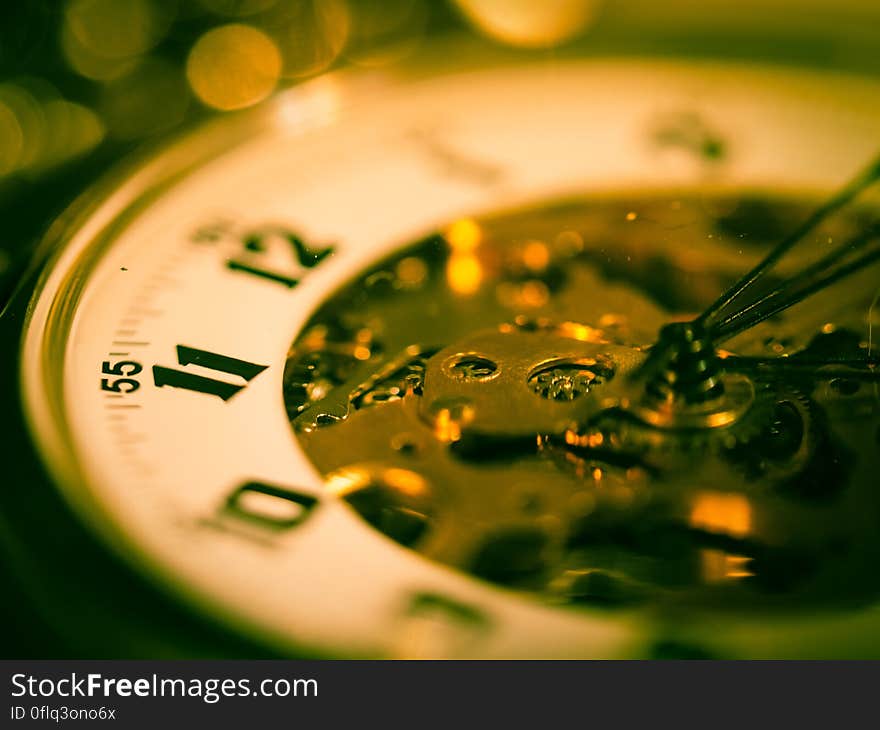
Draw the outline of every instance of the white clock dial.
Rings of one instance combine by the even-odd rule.
[[[644,612],[562,609],[518,591],[476,578],[387,539],[330,491],[290,426],[282,393],[285,363],[291,342],[327,297],[379,259],[450,224],[521,206],[537,206],[571,196],[638,200],[644,190],[795,190],[818,195],[833,189],[876,152],[880,89],[867,81],[758,68],[609,61],[562,61],[556,64],[410,76],[345,74],[323,78],[286,93],[258,114],[221,122],[187,137],[131,174],[59,231],[63,243],[36,296],[23,346],[26,402],[34,433],[69,501],[125,556],[203,610],[278,645],[357,655],[553,657],[639,655],[656,638],[659,625]]]

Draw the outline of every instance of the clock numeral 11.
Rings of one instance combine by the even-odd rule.
[[[227,401],[243,389],[248,382],[267,369],[268,365],[262,365],[182,345],[177,345],[177,355],[179,364],[183,366],[195,365],[236,376],[244,380],[244,385],[232,383],[177,369],[154,365],[152,369],[154,382],[157,387],[174,387],[215,396]]]

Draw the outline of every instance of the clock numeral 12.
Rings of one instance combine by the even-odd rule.
[[[178,369],[155,365],[152,369],[154,382],[157,387],[169,386],[212,395],[227,401],[242,390],[246,386],[215,379]],[[177,345],[177,355],[179,364],[183,366],[195,365],[236,376],[248,382],[267,369],[268,365],[261,365],[195,348]]]
[[[295,262],[300,268],[311,269],[315,267],[334,251],[334,246],[320,247],[311,247],[295,234],[285,230],[269,230],[264,232],[251,234],[244,239],[244,248],[252,254],[263,254],[267,252],[267,241],[275,237],[280,237],[286,242],[290,249]],[[291,276],[255,265],[251,262],[238,259],[230,259],[225,263],[230,270],[253,275],[292,288],[299,284],[299,278]]]

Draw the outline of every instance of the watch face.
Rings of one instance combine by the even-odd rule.
[[[876,641],[880,502],[875,486],[880,434],[873,330],[878,321],[877,268],[859,258],[876,235],[877,197],[853,194],[817,219],[813,213],[876,155],[880,87],[868,80],[778,69],[665,62],[560,60],[552,65],[497,64],[327,76],[281,95],[266,109],[194,132],[100,195],[62,233],[64,241],[35,295],[23,346],[24,395],[32,432],[61,490],[86,521],[134,564],[208,615],[284,650],[303,646],[335,656],[633,657],[674,639],[714,656],[843,655]],[[704,321],[697,316],[800,227],[805,233],[748,294]],[[835,275],[837,249],[846,242],[851,270]]]

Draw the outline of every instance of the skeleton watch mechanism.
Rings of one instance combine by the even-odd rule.
[[[839,430],[844,414],[869,411],[878,372],[857,320],[863,309],[839,310],[815,331],[802,324],[823,311],[824,304],[797,315],[788,307],[874,261],[877,249],[868,249],[870,211],[860,210],[831,223],[807,201],[779,197],[718,195],[708,201],[684,194],[655,194],[602,201],[567,200],[478,220],[463,219],[373,266],[337,292],[314,314],[292,345],[285,371],[285,401],[298,440],[334,492],[390,539],[485,580],[535,594],[556,605],[667,607],[681,603],[735,610],[872,600],[878,588],[870,578],[876,510],[856,514],[877,499],[870,476],[876,461],[852,464],[851,449],[876,454],[878,427]],[[828,240],[820,261],[793,260],[780,274],[764,271],[809,233]],[[754,268],[747,280],[725,254],[731,243],[746,250]],[[776,240],[789,221],[806,221],[792,236]],[[722,348],[736,335],[748,355]],[[862,577],[841,591],[841,577]],[[728,293],[710,308],[711,299],[729,286]],[[667,315],[704,311],[701,316]]]

